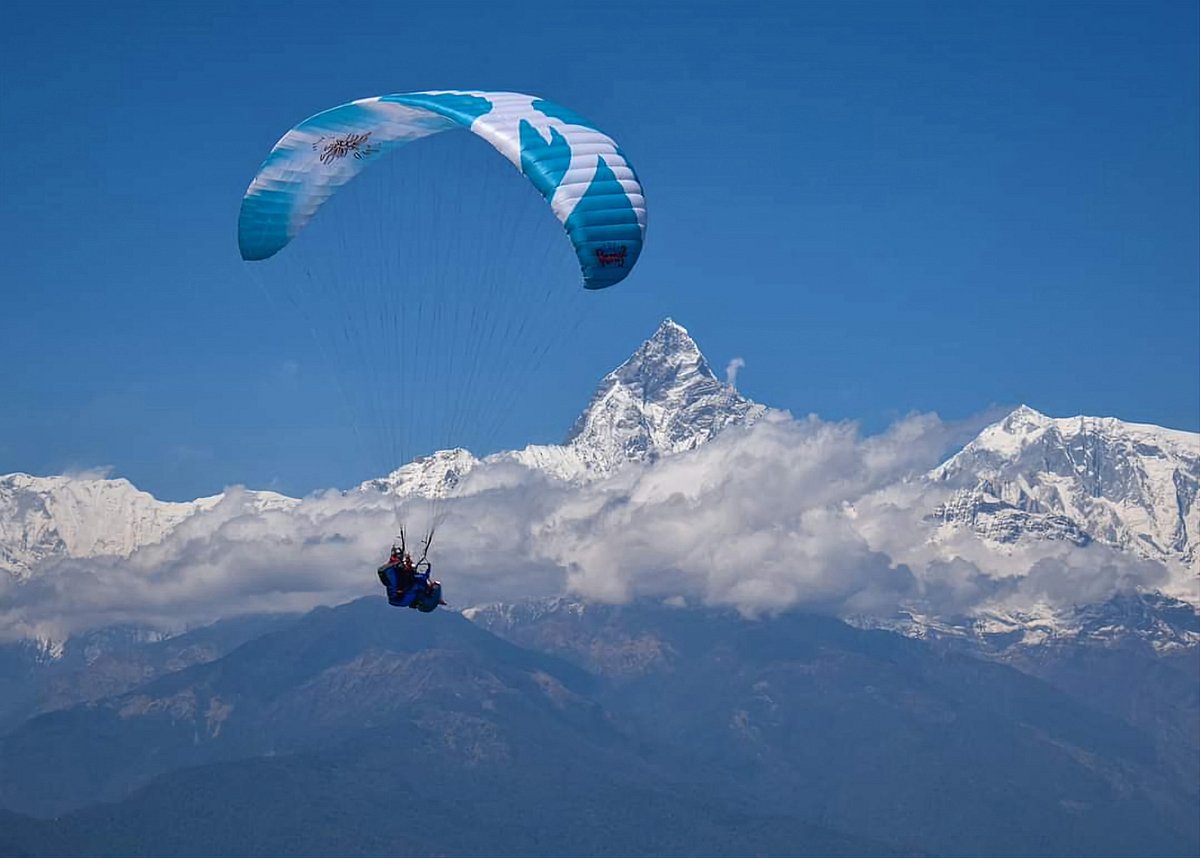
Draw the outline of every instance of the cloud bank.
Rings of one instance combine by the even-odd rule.
[[[1096,544],[1081,548],[1062,542],[1038,542],[1001,554],[968,531],[940,531],[927,517],[949,490],[920,480],[954,442],[978,426],[948,425],[932,415],[911,415],[877,436],[863,436],[857,426],[771,412],[752,427],[732,429],[697,450],[626,469],[606,480],[581,486],[563,484],[511,462],[482,465],[468,476],[460,496],[435,503],[422,499],[397,500],[375,493],[330,491],[308,497],[291,510],[258,510],[251,492],[232,488],[214,509],[189,517],[163,540],[126,558],[60,559],[42,564],[28,583],[0,582],[0,636],[59,639],[79,630],[118,623],[146,624],[173,630],[241,613],[301,610],[381,592],[375,573],[401,520],[417,531],[434,516],[441,520],[433,553],[436,570],[454,607],[564,593],[614,603],[642,597],[732,607],[752,616],[800,608],[834,614],[888,616],[905,607],[942,615],[1094,602],[1136,587],[1159,586],[1168,574],[1161,564],[1138,560]]]

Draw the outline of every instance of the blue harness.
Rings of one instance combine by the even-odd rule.
[[[413,608],[426,613],[433,611],[442,603],[442,591],[440,583],[430,581],[430,570],[415,572],[408,576],[398,565],[386,565],[378,570],[380,578],[386,589],[389,604],[393,606]]]

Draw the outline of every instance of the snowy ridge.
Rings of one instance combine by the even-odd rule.
[[[51,557],[129,556],[140,547],[161,542],[174,528],[193,515],[212,510],[226,499],[225,493],[188,502],[162,502],[123,479],[63,476],[39,477],[18,473],[0,476],[0,569],[17,579],[26,579],[39,563]],[[271,492],[243,492],[240,501],[255,511],[289,508],[299,501]]]
[[[948,526],[967,526],[996,546],[1029,538],[1063,539],[1081,545],[1094,540],[1159,562],[1195,566],[1200,540],[1200,438],[1198,434],[1098,417],[1050,418],[1024,405],[987,429],[929,475],[931,481],[956,488],[951,499],[933,511],[932,518]]]
[[[479,464],[479,460],[467,450],[460,448],[438,451],[428,456],[418,457],[384,477],[367,481],[358,486],[361,491],[377,491],[405,497],[412,496],[435,498],[445,497],[456,493],[465,477]]]
[[[908,611],[891,619],[861,616],[847,619],[858,627],[886,629],[919,639],[961,641],[992,653],[1003,654],[1021,648],[1085,643],[1106,647],[1123,646],[1133,643],[1144,644],[1161,653],[1172,652],[1200,645],[1200,607],[1156,593],[1131,593],[1116,596],[1105,602],[1062,610],[1041,606],[1022,611],[986,611],[970,617],[948,618]]]
[[[1080,606],[1064,611],[1042,606],[1019,612],[984,612],[972,617],[946,618],[907,612],[888,618],[857,616],[844,618],[853,627],[885,629],[918,639],[960,642],[993,655],[1002,655],[1031,647],[1086,644],[1104,647],[1123,647],[1131,644],[1148,646],[1161,653],[1175,652],[1200,645],[1200,607],[1156,593],[1131,593],[1116,596],[1099,604]],[[488,603],[463,610],[463,617],[504,638],[544,621],[583,617],[591,606],[588,602],[562,596],[522,600],[516,603]],[[612,606],[600,606],[602,610],[611,610]]]
[[[587,603],[564,595],[543,598],[529,599],[514,603],[491,603],[468,607],[462,611],[462,615],[469,620],[490,630],[499,633],[551,616],[564,614],[578,616],[586,611]]]
[[[160,541],[166,533],[199,509],[213,505],[217,499],[202,499],[188,503],[161,502],[122,479],[73,478],[68,476],[36,477],[19,473],[0,477],[0,567],[18,577],[24,577],[33,566],[47,557],[63,555],[77,557],[104,555],[128,556],[140,545]]]
[[[1044,605],[1017,612],[986,611],[967,617],[938,617],[907,610],[891,617],[859,615],[842,618],[854,627],[889,630],[912,638],[964,645],[977,652],[1001,658],[1038,647],[1068,646],[1082,644],[1107,648],[1143,646],[1165,654],[1200,646],[1200,607],[1156,593],[1133,593],[1118,595],[1102,603],[1059,610]],[[591,606],[588,602],[562,596],[522,600],[516,603],[491,603],[474,606],[461,612],[465,618],[500,637],[511,638],[539,624],[549,631],[557,620],[576,620],[586,614]]]

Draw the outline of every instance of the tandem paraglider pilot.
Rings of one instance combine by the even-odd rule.
[[[263,160],[242,197],[236,236],[242,260],[258,264],[270,259],[294,241],[326,202],[370,165],[420,139],[451,132],[468,132],[488,143],[502,158],[516,166],[543,198],[564,229],[578,261],[584,289],[605,290],[626,279],[642,252],[646,223],[646,204],[640,181],[618,142],[572,110],[528,93],[436,90],[382,94],[344,103],[316,113],[285,132]],[[422,556],[414,564],[402,541],[377,572],[391,605],[430,612],[447,603],[426,559],[433,531],[431,527]],[[367,300],[356,278],[347,278],[343,299],[353,294],[372,320],[386,317],[390,307],[377,305],[377,299],[392,295],[390,288]],[[441,287],[429,297],[435,316],[456,303],[444,299]],[[374,257],[376,265],[392,264],[394,249],[385,244],[386,253]],[[495,291],[490,271],[477,282]],[[342,288],[337,276],[319,288]],[[415,283],[440,278],[412,277]]]
[[[431,612],[441,605],[447,604],[442,597],[442,584],[431,577],[432,567],[426,559],[415,565],[411,556],[402,548],[393,546],[387,562],[377,570],[379,578],[385,588],[389,604],[396,607],[409,607],[425,613]]]

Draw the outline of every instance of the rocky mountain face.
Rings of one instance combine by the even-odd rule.
[[[1153,738],[1163,766],[1175,772],[1183,782],[1200,785],[1200,613],[1194,605],[1155,593],[1120,594],[1102,603],[1078,606],[1066,610],[997,614],[990,611],[974,617],[942,618],[912,615],[889,621],[874,621],[869,624],[925,641],[939,649],[1006,664],[1047,682],[1086,705],[1131,724]]]
[[[813,790],[837,797],[851,780],[865,783],[895,763],[910,773],[905,788],[923,792],[927,774],[949,795],[958,793],[943,769],[947,747],[962,740],[976,703],[1005,719],[1022,709],[1021,722],[1046,739],[1045,724],[1032,728],[1032,701],[1052,688],[1058,693],[1050,710],[1068,721],[1097,714],[1138,724],[1156,746],[1159,762],[1192,791],[1195,782],[1196,721],[1200,689],[1187,691],[1186,675],[1198,652],[1195,648],[1165,658],[1153,651],[1066,645],[1055,651],[1025,648],[1019,652],[1030,663],[1011,663],[1047,683],[1039,689],[1011,687],[994,697],[1010,663],[991,658],[999,672],[968,674],[981,668],[977,650],[933,640],[917,641],[860,629],[852,633],[836,621],[794,614],[751,623],[721,612],[648,605],[608,606],[560,598],[525,603],[482,606],[467,613],[473,622],[521,646],[560,657],[608,680],[602,700],[610,708],[638,713],[639,733],[695,749],[711,767],[729,765],[783,795],[798,799]],[[872,821],[854,820],[854,830],[869,835],[885,827],[905,833],[912,821],[903,809],[914,796],[890,792],[890,805],[869,811]],[[969,765],[979,779],[962,790],[987,805],[986,791],[1008,777],[1001,773],[1015,761],[983,753]],[[915,834],[906,841],[936,854],[962,852],[967,844],[946,839],[934,844]],[[996,722],[985,731],[1018,754],[1023,741]],[[1001,842],[1008,834],[992,832],[987,850],[1026,854],[1027,845]],[[934,703],[956,682],[959,675],[972,702]],[[1052,814],[1077,805],[1061,791],[1038,810]],[[948,799],[964,828],[982,832],[989,824],[978,816],[968,822],[956,800]],[[1036,780],[1057,778],[1031,759],[1015,765]],[[879,734],[859,735],[878,703]],[[834,797],[827,806],[831,819],[853,812]],[[933,652],[946,659],[937,669],[916,666]],[[868,789],[855,790],[865,804],[886,800]],[[1001,787],[993,800],[1006,805],[1015,792]],[[932,731],[928,740],[917,739],[904,724]],[[1180,821],[1188,815],[1182,803],[1174,807]],[[827,758],[814,745],[830,748]],[[860,762],[866,769],[849,775]]]
[[[35,639],[0,643],[0,734],[37,714],[64,709],[118,694],[168,673],[216,660],[244,643],[292,623],[297,617],[291,614],[251,615],[227,619],[173,636],[140,626],[112,626],[79,634],[51,649]]]
[[[769,813],[756,807],[752,796],[724,795],[714,775],[667,748],[652,748],[595,699],[598,678],[558,658],[513,646],[450,612],[421,616],[396,611],[378,599],[365,599],[330,609],[319,609],[281,629],[259,636],[212,662],[185,667],[123,693],[33,719],[0,737],[0,808],[56,819],[2,818],[19,854],[207,854],[554,855],[569,854],[738,855],[749,846],[757,854],[894,854],[890,846],[796,815]]]
[[[1195,567],[1200,531],[1200,435],[1106,418],[1078,417],[1055,420],[1024,405],[991,426],[928,476],[931,481],[956,488],[951,500],[932,511],[932,518],[949,526],[967,526],[997,548],[1029,538],[1063,540],[1079,545],[1095,540],[1149,559]]]
[[[587,472],[602,477],[628,462],[651,462],[659,457],[694,449],[732,425],[749,425],[762,416],[766,408],[742,396],[734,387],[719,380],[686,330],[668,318],[631,358],[606,376],[568,434],[566,446],[572,449]]]
[[[76,762],[60,757],[73,776],[59,778],[48,766],[38,778],[30,769],[22,779],[32,788],[22,798],[16,779],[7,780],[12,792],[0,796],[3,807],[51,813],[99,799],[119,797],[160,772],[187,765],[291,751],[334,743],[366,726],[389,723],[397,709],[419,718],[421,711],[450,708],[457,711],[460,762],[507,753],[473,713],[510,702],[522,707],[548,663],[541,655],[499,651],[494,665],[481,669],[475,664],[480,648],[493,642],[457,615],[446,612],[431,615],[427,623],[396,622],[408,618],[376,599],[366,599],[334,609],[318,609],[297,621],[256,636],[217,659],[183,665],[121,694],[36,717],[0,741],[0,755],[10,755],[2,768],[11,774],[41,742],[41,731],[63,729],[81,739]],[[538,697],[560,696],[562,707],[572,706],[578,696],[548,682]],[[86,740],[94,727],[110,735],[102,744]],[[138,750],[152,736],[158,752],[148,756]],[[518,695],[509,686],[514,682],[528,684]],[[455,697],[469,690],[468,698],[456,704]],[[585,703],[580,716],[590,717]]]
[[[832,618],[795,614],[754,621],[732,612],[641,604],[610,607],[554,601],[520,611],[475,612],[474,623],[447,611],[419,617],[374,598],[316,611],[246,642],[212,661],[186,666],[114,695],[30,719],[0,736],[0,811],[44,818],[2,817],[17,854],[620,854],[624,855],[985,854],[1065,855],[1192,854],[1200,843],[1193,825],[1196,783],[1166,764],[1150,734],[1025,673],[891,634],[852,628]]]

